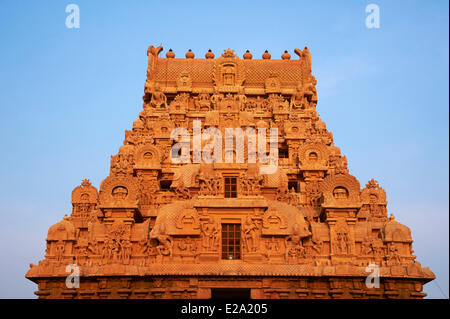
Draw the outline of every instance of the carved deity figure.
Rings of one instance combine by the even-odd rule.
[[[305,186],[306,196],[306,201],[305,206],[308,207],[317,207],[319,204],[319,200],[321,196],[321,193],[319,189],[319,182],[317,181],[308,181]]]
[[[306,250],[303,245],[302,238],[306,237],[307,234],[312,235],[304,226],[303,230],[298,223],[295,223],[293,227],[292,233],[285,240],[285,245],[286,249],[285,253],[286,263],[290,257],[297,257],[304,258],[306,255]]]
[[[235,98],[238,104],[238,109],[241,111],[245,111],[246,109],[247,98],[245,94],[244,95],[244,90],[241,88]]]
[[[295,95],[292,96],[291,103],[291,108],[294,110],[300,109],[304,109],[308,108],[308,103],[307,99],[305,95],[305,90],[304,92],[303,88],[298,88]]]
[[[88,254],[87,246],[85,245],[79,245],[75,246],[78,248],[78,255],[81,257],[86,257]]]
[[[149,243],[148,239],[138,240],[138,246],[137,250],[138,254],[143,255],[148,251],[149,247]]]
[[[63,257],[63,255],[65,251],[65,243],[62,241],[58,241],[56,244],[55,251],[56,249],[56,258],[57,262],[61,262]]]
[[[195,252],[197,251],[197,247],[195,243],[192,239],[191,237],[186,237],[185,239],[180,241],[178,245],[179,249],[186,252],[190,253],[191,252]]]
[[[276,241],[274,237],[271,237],[271,239],[267,241],[266,240],[266,245],[265,245],[268,252],[273,253],[278,253],[280,249],[279,246],[278,242]]]
[[[184,109],[184,110],[188,108],[189,102],[190,94],[185,92],[182,92],[175,96],[175,97],[170,104],[172,108],[176,110],[180,110]],[[169,120],[170,120],[170,118],[166,119]]]
[[[312,250],[316,252],[317,254],[318,255],[322,255],[323,241],[319,239],[313,239],[312,242]]]
[[[258,95],[255,101],[254,99],[254,103],[256,106],[256,111],[262,112],[266,112],[269,111],[269,105],[267,100],[265,99],[263,99],[259,96]]]
[[[221,191],[222,193],[222,184],[221,180],[216,177],[215,173],[211,169],[205,168],[200,170],[200,172],[198,176],[200,187],[199,195],[208,195],[217,196]]]
[[[201,229],[203,236],[203,247],[207,249],[212,251],[216,251],[217,249],[218,240],[220,229],[220,225],[214,218],[210,216],[207,220],[201,223]]]
[[[111,250],[112,260],[114,262],[119,262],[121,261],[120,250],[120,245],[119,241],[115,238],[113,238],[112,241],[112,246]]]
[[[178,247],[183,255],[185,256],[189,256],[194,257],[195,261],[197,261],[198,251],[197,242],[195,241],[190,237],[186,237],[183,241],[182,239],[178,244]]]
[[[111,174],[117,176],[124,176],[128,174],[132,174],[133,173],[133,169],[134,159],[132,154],[120,154],[119,152],[119,154],[111,157]]]
[[[124,264],[128,264],[129,263],[132,251],[132,245],[130,241],[128,240],[123,240],[122,242],[121,240],[120,246],[121,258],[120,258]]]
[[[160,89],[158,85],[156,85],[152,93],[152,94],[150,102],[150,106],[154,108],[167,108],[167,99],[165,95]]]
[[[153,204],[156,200],[157,195],[154,192],[158,190],[155,188],[142,188],[141,192],[139,196],[139,201],[141,205],[149,205]]]
[[[289,192],[289,199],[288,201],[290,205],[297,206],[300,204],[300,199],[294,188],[292,187]]]
[[[289,261],[289,257],[301,257],[299,258],[305,257],[306,250],[303,246],[301,241],[297,241],[291,236],[285,239],[285,261],[287,262]]]
[[[373,244],[371,240],[367,238],[366,238],[362,241],[361,246],[361,254],[364,255],[373,255]]]
[[[113,256],[112,255],[113,250],[114,248],[114,244],[111,238],[110,239],[109,236],[105,239],[105,241],[102,248],[102,256],[101,254],[102,263],[105,264],[111,261]]]
[[[195,102],[194,103],[196,107],[196,110],[205,110],[209,111],[211,108],[211,101],[210,96],[208,93],[202,92],[195,98]]]
[[[245,178],[240,178],[240,190],[241,194],[246,196],[259,195],[261,191],[261,184],[264,178],[260,175],[247,175],[243,177]]]
[[[305,85],[304,94],[308,102],[308,108],[314,107],[317,102],[317,91],[315,85],[316,87],[317,82],[314,76],[313,76],[309,82]]]
[[[346,155],[342,157],[338,158],[334,164],[335,175],[336,174],[344,174],[348,173],[348,167]]]
[[[269,110],[280,111],[289,111],[289,102],[284,99],[281,95],[275,94],[270,94],[268,99],[267,100]]]
[[[161,255],[168,256],[172,256],[172,251],[173,253],[172,247],[173,249],[173,244],[172,240],[168,235],[162,234],[158,234],[156,237],[159,243],[156,248],[157,252]]]
[[[345,237],[346,233],[340,232],[337,233],[337,238],[338,250],[340,254],[347,254],[347,243],[345,239]]]
[[[344,232],[343,237],[343,239],[345,250],[347,254],[351,254],[352,252],[352,246],[349,234],[347,233],[349,232]]]
[[[250,195],[259,195],[261,191],[261,185],[263,181],[263,176],[259,175],[254,175],[256,176],[249,177]]]
[[[337,254],[343,254],[343,255],[352,253],[351,252],[351,244],[348,232],[343,230],[338,230],[336,232],[334,244],[334,253]]]
[[[224,99],[223,94],[218,93],[217,89],[215,89],[213,94],[210,99],[210,100],[212,104],[212,109],[214,110],[218,110],[219,108],[219,106],[220,102]]]
[[[98,246],[97,242],[91,241],[89,241],[88,244],[87,248],[88,252],[89,252],[94,255],[97,255],[98,253]]]
[[[265,251],[262,252],[264,256],[265,256],[267,260],[270,260],[271,256],[277,255],[280,253],[280,249],[279,242],[273,237],[271,237],[271,239],[265,241]]]
[[[244,238],[244,242],[248,252],[255,252],[257,251],[259,247],[259,230],[258,226],[255,221],[251,216],[247,216],[243,229]]]
[[[288,202],[289,200],[289,191],[287,186],[283,186],[283,187],[277,189],[276,200],[279,201],[284,202]]]
[[[388,264],[391,265],[397,265],[401,264],[401,259],[397,247],[393,245],[392,244],[389,248],[388,257],[387,256]]]
[[[249,195],[249,183],[247,179],[245,178],[241,178],[239,179],[240,185],[240,191],[242,195]]]

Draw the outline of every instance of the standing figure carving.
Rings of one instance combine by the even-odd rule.
[[[207,220],[201,223],[201,229],[203,236],[203,247],[207,249],[207,250],[216,251],[217,249],[219,233],[220,233],[220,225],[214,218],[210,216]]]
[[[258,226],[253,218],[249,215],[246,219],[243,229],[244,239],[244,243],[247,250],[247,252],[256,252],[259,248],[259,230]]]

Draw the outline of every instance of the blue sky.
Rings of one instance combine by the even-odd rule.
[[[267,49],[277,59],[286,48],[293,55],[294,48],[308,46],[312,55],[312,68],[318,82],[318,112],[334,136],[335,143],[347,157],[351,173],[364,185],[374,177],[387,192],[389,211],[394,213],[397,220],[411,227],[417,260],[435,272],[437,280],[426,285],[425,290],[433,299],[449,296],[449,170],[449,84],[448,1],[182,1],[2,1],[0,5],[0,134],[1,138],[0,177],[0,298],[34,298],[35,284],[23,278],[30,264],[43,258],[47,229],[71,212],[70,193],[85,178],[89,178],[96,187],[108,175],[110,156],[116,153],[124,138],[124,130],[129,129],[141,109],[147,62],[146,50],[149,45],[164,45],[164,53],[170,48],[181,58],[189,48],[200,58],[210,49],[217,55],[231,47],[241,56],[248,48],[257,58]],[[370,3],[378,4],[380,9],[380,29],[367,29],[365,7]],[[80,29],[66,29],[66,5],[76,3],[80,9]]]

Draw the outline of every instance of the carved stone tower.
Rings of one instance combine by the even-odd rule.
[[[38,284],[37,295],[41,298],[207,298],[219,296],[245,296],[253,298],[423,298],[423,284],[435,278],[432,272],[415,261],[410,230],[387,214],[386,192],[372,179],[362,189],[357,179],[349,173],[346,158],[333,143],[333,137],[316,111],[317,97],[309,50],[294,49],[299,58],[294,60],[286,51],[278,61],[265,52],[262,59],[253,59],[248,50],[241,60],[230,48],[216,59],[210,50],[203,59],[196,59],[191,50],[180,60],[170,49],[165,58],[158,57],[163,48],[150,46],[148,50],[148,66],[143,108],[130,130],[125,131],[125,140],[116,155],[111,156],[110,175],[102,181],[99,192],[87,179],[72,192],[72,214],[48,229],[46,258],[30,268],[25,277]],[[81,277],[79,289],[66,285],[67,265],[76,265]],[[246,142],[242,151],[237,150],[239,134],[227,136],[227,130],[245,132],[241,142]],[[269,173],[263,171],[267,161],[276,158],[277,166]],[[215,161],[205,161],[205,148],[214,148]],[[365,283],[369,274],[380,277],[379,286]],[[265,149],[272,149],[273,136],[277,147],[267,157]],[[258,132],[258,153],[251,132]],[[236,149],[227,149],[227,143],[233,145],[236,136]],[[177,142],[182,148],[172,148]],[[197,140],[196,130],[202,134]]]

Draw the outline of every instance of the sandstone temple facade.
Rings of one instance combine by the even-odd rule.
[[[388,214],[385,190],[373,178],[363,186],[349,171],[346,158],[333,143],[333,136],[317,113],[316,79],[311,75],[311,58],[308,48],[295,50],[295,59],[286,51],[280,59],[272,59],[267,51],[257,60],[247,51],[241,59],[230,48],[217,58],[209,51],[199,60],[190,49],[185,58],[176,58],[171,49],[164,58],[159,56],[163,48],[150,46],[148,50],[148,66],[143,107],[117,154],[111,157],[110,174],[101,182],[99,191],[86,179],[72,191],[72,212],[48,230],[45,259],[31,265],[25,277],[39,285],[36,294],[40,298],[213,298],[217,297],[280,298],[424,298],[423,285],[435,278],[434,274],[415,260],[410,229]],[[170,138],[174,128],[184,128],[192,135],[194,121],[200,121],[203,129],[214,128],[223,133],[226,128],[259,129],[277,128],[277,168],[269,174],[261,174],[261,163],[248,160],[253,148],[246,142],[243,162],[236,161],[236,151],[229,152],[233,162],[214,162],[194,161],[196,154],[191,149],[182,162],[174,162],[172,148],[177,141]],[[67,286],[68,265],[77,265],[80,279],[79,288]],[[379,274],[379,285],[366,285],[369,274]],[[269,151],[270,138],[263,142]],[[209,141],[201,140],[202,148]]]

